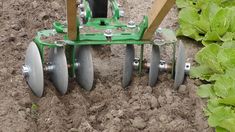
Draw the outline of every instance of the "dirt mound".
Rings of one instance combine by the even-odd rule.
[[[65,20],[64,0],[55,1],[49,0],[35,1],[37,0],[10,0],[0,3],[0,33],[0,86],[1,90],[0,95],[0,131],[51,131],[69,131],[73,132],[78,131],[103,131],[107,132],[114,131],[180,131],[194,132],[201,131],[212,131],[208,126],[202,111],[203,103],[195,94],[196,86],[199,82],[188,79],[186,79],[185,84],[181,86],[179,91],[172,90],[173,81],[168,74],[161,74],[157,85],[153,88],[147,86],[148,79],[147,74],[142,77],[135,76],[131,85],[126,90],[121,87],[121,71],[123,59],[124,46],[116,45],[111,47],[108,52],[102,52],[107,48],[101,48],[99,52],[96,48],[93,53],[95,70],[95,85],[93,91],[87,92],[79,87],[74,80],[70,80],[69,92],[64,96],[60,96],[49,81],[45,81],[45,95],[41,98],[36,98],[31,92],[23,79],[21,72],[21,66],[24,61],[25,51],[29,42],[32,41],[33,37],[38,30],[51,27],[52,22],[56,20]],[[126,17],[123,19],[140,21],[150,6],[152,1],[142,0],[129,0],[120,2],[125,11]],[[173,8],[161,27],[167,27],[175,29],[177,25],[177,9]],[[189,61],[193,62],[193,57],[198,48],[187,40],[187,45]],[[171,58],[167,48],[161,48],[164,52],[162,54],[163,58]],[[145,55],[148,59],[150,49],[147,45]]]

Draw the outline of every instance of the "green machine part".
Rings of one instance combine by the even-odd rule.
[[[142,40],[143,35],[148,26],[148,19],[146,15],[140,24],[131,27],[127,24],[123,24],[123,23],[119,21],[120,16],[119,12],[119,8],[116,0],[110,0],[112,8],[113,14],[112,18],[92,18],[92,13],[87,0],[85,0],[84,5],[86,14],[85,18],[87,22],[83,24],[79,23],[80,20],[77,17],[77,28],[78,32],[77,39],[74,41],[69,40],[67,34],[67,24],[63,24],[58,22],[53,22],[53,29],[39,31],[34,39],[34,41],[37,45],[39,49],[42,59],[42,63],[44,63],[44,48],[47,47],[51,48],[64,46],[66,50],[66,56],[70,65],[69,68],[69,73],[70,77],[74,77],[75,73],[75,50],[77,46],[88,45],[107,45],[122,44],[124,45],[129,44],[142,45],[148,43],[153,43],[151,42]],[[141,58],[143,58],[143,53],[141,53]],[[108,30],[109,34],[105,34]],[[143,52],[142,46],[141,52]],[[140,70],[141,72],[141,67]]]

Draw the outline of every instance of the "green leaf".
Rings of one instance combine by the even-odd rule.
[[[202,43],[205,47],[206,46],[213,44],[218,45],[222,45],[222,42],[211,41],[207,41],[203,40]]]
[[[235,95],[233,96],[224,98],[219,100],[219,103],[229,105],[235,106]]]
[[[229,131],[225,129],[220,127],[216,127],[216,132],[229,132]]]
[[[233,48],[231,49],[228,48],[224,49],[220,49],[219,54],[218,52],[217,59],[218,61],[224,69],[230,69],[235,67],[235,49]]]
[[[220,37],[218,33],[214,31],[210,32],[207,32],[204,38],[202,39],[205,41],[220,41]]]
[[[197,7],[203,10],[205,10],[208,6],[209,5],[213,5],[211,4],[218,5],[221,3],[221,0],[197,0]]]
[[[220,123],[219,123],[218,127],[219,126],[226,129],[227,130],[231,132],[235,132],[235,117],[231,117],[229,118],[224,120]]]
[[[207,106],[208,112],[209,110],[211,114],[210,115],[214,112],[215,108],[217,108],[222,106],[219,102],[218,98],[210,98],[208,101]]]
[[[213,113],[213,110],[216,108],[221,106],[219,103],[219,99],[217,98],[210,98],[208,101],[207,107],[209,111]]]
[[[183,8],[193,6],[193,0],[176,0],[176,4],[178,8]]]
[[[198,63],[202,65],[206,65],[206,66],[210,67],[211,70],[215,72],[213,73],[223,73],[223,69],[222,69],[220,64],[217,60],[217,55],[219,51],[220,47],[221,46],[217,45],[212,44],[207,46],[197,53],[196,58],[195,58]]]
[[[227,41],[223,43],[222,48],[235,48],[235,41]]]
[[[210,26],[208,22],[206,20],[202,19],[198,20],[200,21],[195,21],[194,25],[193,23],[194,27],[199,34],[201,36],[205,36],[205,35],[209,30],[209,26]]]
[[[206,21],[206,24],[210,25],[210,23],[213,19],[214,17],[221,8],[220,6],[219,8],[219,5],[213,2],[211,2],[211,3],[206,5],[205,9],[202,10],[200,18]]]
[[[205,36],[205,34],[209,31],[209,27],[210,25],[208,23],[207,24],[205,20],[201,19],[197,21],[196,20],[194,24],[193,24],[195,29],[197,32],[199,36]]]
[[[201,65],[197,67],[193,67],[190,71],[190,76],[193,78],[198,78],[202,80],[209,80],[210,77],[214,74],[213,70],[211,70],[208,66],[204,65]]]
[[[196,55],[196,58],[195,58],[198,63],[201,64],[207,64],[207,61],[210,60],[216,60],[216,57],[219,51],[219,48],[221,48],[217,45],[210,45],[206,47],[205,47],[199,51]]]
[[[231,77],[229,78],[235,79],[235,67],[231,69],[227,69],[226,72],[227,73],[223,76]]]
[[[228,76],[224,75],[225,76],[221,76],[215,83],[214,88],[213,88],[216,95],[220,97],[225,98],[230,96],[235,95],[235,80],[232,78]]]
[[[198,14],[196,9],[192,8],[184,8],[180,11],[179,16],[179,20],[180,24],[182,22],[189,24],[193,24],[194,22],[199,20],[199,14]]]
[[[221,38],[220,36],[220,40],[223,41],[230,41],[234,40],[235,33],[231,32],[226,32],[224,36]]]
[[[224,8],[220,10],[219,10],[211,22],[211,31],[214,32],[218,33],[219,36],[221,36],[225,34],[228,30],[230,26],[231,17],[230,19],[231,14],[231,10],[228,9],[228,8]]]
[[[234,112],[231,108],[232,107],[220,106],[215,108],[214,108],[212,113],[210,117],[209,115],[208,121],[209,125],[213,127],[219,126],[220,125],[222,121],[232,118],[234,118],[235,117],[235,113]]]
[[[203,111],[206,117],[207,116],[211,116],[212,113],[210,112],[208,108],[204,108]]]
[[[223,7],[234,7],[235,5],[235,0],[222,0],[222,3],[221,3]]]
[[[190,24],[185,23],[181,22],[182,27],[181,25],[180,29],[177,30],[176,35],[179,36],[186,36],[190,38],[197,40],[195,41],[200,41],[202,40],[204,36],[200,36],[197,30],[198,29],[193,28],[195,27]]]
[[[234,24],[235,23],[235,14],[234,13],[231,13],[231,16],[230,17],[231,17],[230,27],[229,28],[228,31],[233,32],[234,33],[235,32],[235,24]],[[235,6],[233,8],[231,8],[231,12],[235,12]],[[232,0],[235,1],[235,0]],[[235,3],[235,2],[234,3]],[[234,39],[235,39],[235,38]]]
[[[213,74],[209,79],[210,82],[214,82],[221,78],[221,76],[224,76],[224,74]]]
[[[213,85],[211,84],[205,84],[207,85],[202,85],[198,88],[197,92],[197,96],[198,95],[203,98],[207,98],[215,96],[215,95],[212,88]]]
[[[180,27],[177,32],[177,36],[186,36],[194,39],[198,41],[201,41],[203,39],[204,35],[199,34],[205,32],[202,26],[202,28],[199,26],[205,24],[203,23],[199,25],[198,24],[200,23],[196,23],[199,21],[199,15],[197,10],[193,8],[184,8],[180,11],[179,15],[179,19]]]

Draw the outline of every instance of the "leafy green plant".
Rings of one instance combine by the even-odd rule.
[[[200,66],[193,68],[191,72],[191,76],[195,78],[199,78],[208,82],[208,84],[201,85],[198,89],[197,92],[198,95],[203,98],[207,98],[208,100],[207,108],[205,108],[205,112],[208,117],[208,123],[211,127],[215,127],[217,132],[221,132],[228,131],[234,132],[235,130],[235,72],[235,41],[231,41],[223,44],[222,46],[211,44],[205,47],[200,51],[196,54],[196,60],[200,65]]]
[[[234,0],[229,0],[232,2],[229,2],[225,0],[177,0],[177,4],[179,8],[182,8],[179,14],[179,22],[180,26],[178,32],[177,30],[177,35],[180,36],[186,36],[196,40],[197,41],[201,41],[205,45],[213,43],[222,43],[222,42],[235,40],[235,13],[234,15],[235,9],[235,4]]]
[[[198,78],[207,82],[207,84],[200,85],[197,91],[198,95],[203,98],[207,98],[207,106],[204,110],[207,117],[208,115],[208,123],[211,127],[215,127],[217,132],[225,132],[229,131],[234,132],[235,130],[235,13],[235,0],[177,0],[176,3],[179,8],[181,8],[179,15],[179,23],[180,25],[176,35],[181,36],[185,36],[202,42],[205,47],[200,50],[196,55],[195,60],[199,65],[193,68],[190,72],[191,77]]]

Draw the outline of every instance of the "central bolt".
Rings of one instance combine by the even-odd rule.
[[[124,17],[125,16],[125,12],[122,10],[119,11],[120,17]]]
[[[135,28],[136,26],[134,21],[129,21],[127,27],[131,28]]]
[[[22,67],[22,71],[24,78],[27,78],[29,75],[30,69],[27,65],[23,65]]]
[[[188,74],[189,74],[191,68],[191,64],[189,63],[185,63],[185,73]]]
[[[105,29],[104,36],[106,36],[106,39],[109,41],[111,41],[112,37],[112,30],[111,29],[107,29],[106,31]]]
[[[140,59],[139,58],[135,58],[133,62],[133,66],[135,70],[138,70],[139,68],[140,63]]]
[[[80,14],[81,19],[82,18],[85,18],[86,14],[83,10]]]

